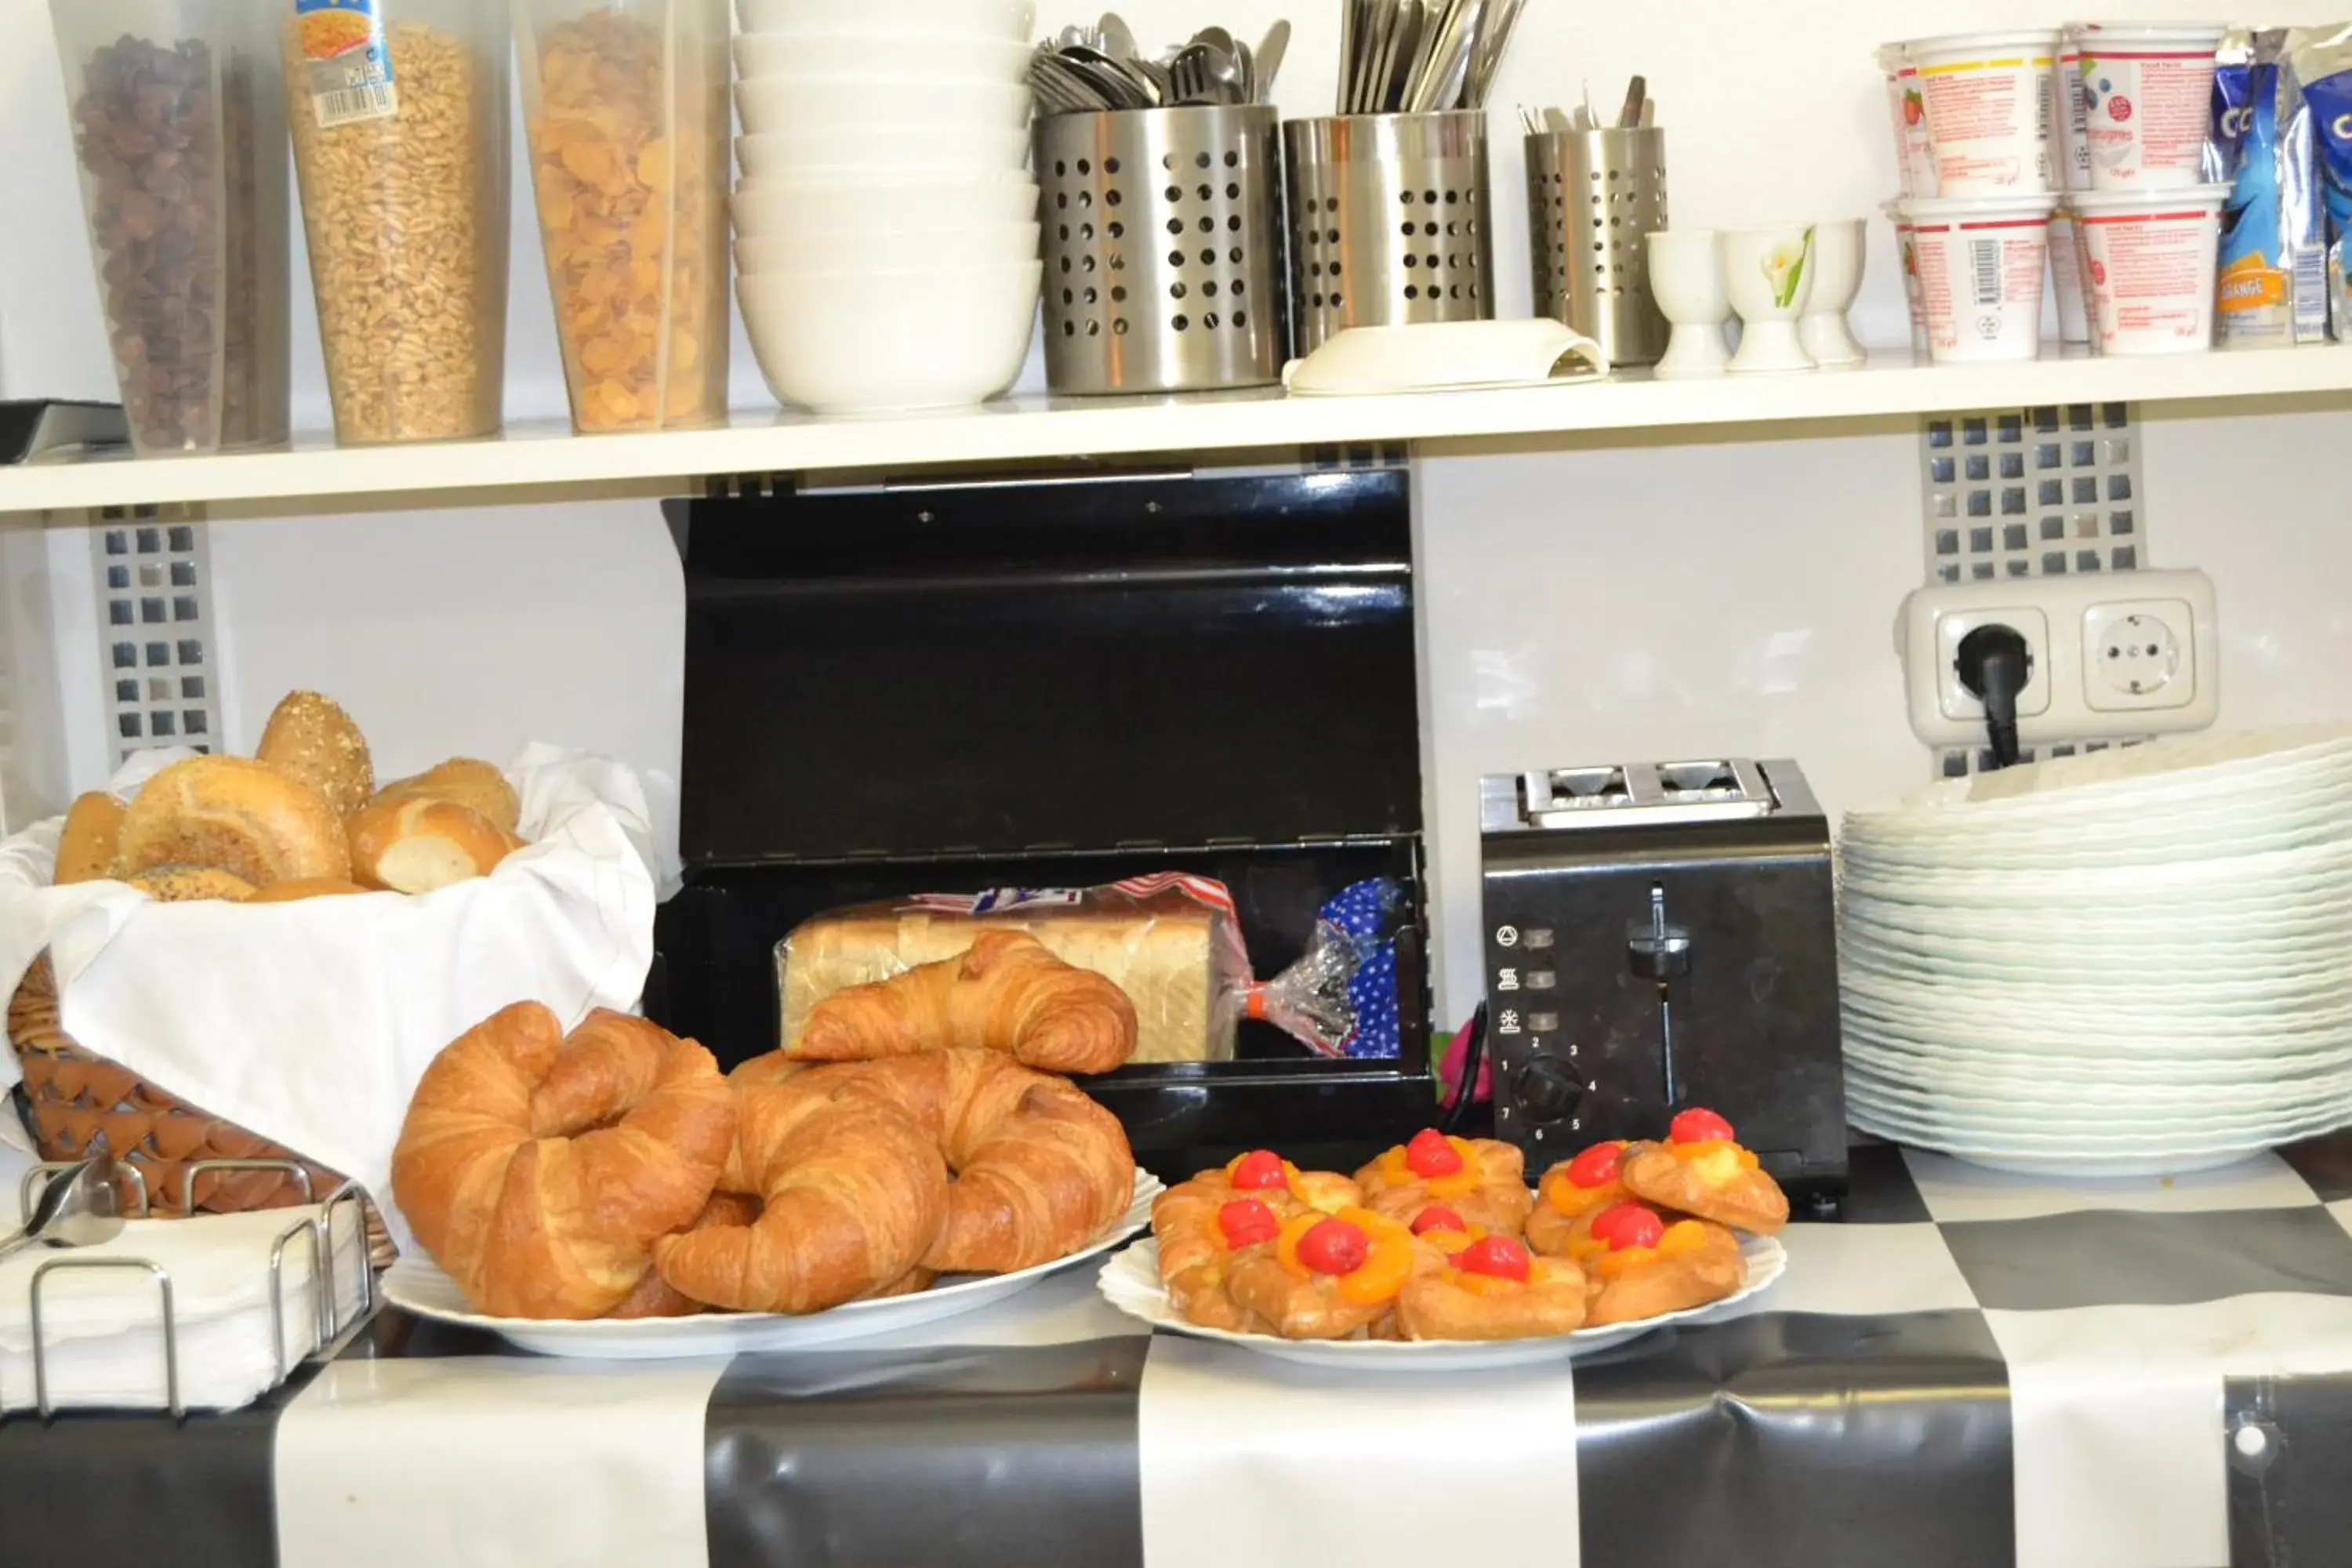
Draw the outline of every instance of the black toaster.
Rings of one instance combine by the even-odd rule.
[[[1532,1173],[1599,1141],[1662,1137],[1675,1110],[1700,1105],[1720,1112],[1793,1197],[1832,1203],[1843,1191],[1846,1171],[1832,862],[1829,823],[1795,763],[1733,761],[1560,769],[1487,777],[1481,782],[1484,945],[1496,1135],[1522,1148]]]

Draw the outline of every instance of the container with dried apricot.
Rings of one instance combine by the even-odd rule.
[[[583,432],[652,429],[718,422],[726,413],[729,327],[725,200],[729,123],[727,0],[519,0],[515,12],[525,100],[528,149],[574,424]]]

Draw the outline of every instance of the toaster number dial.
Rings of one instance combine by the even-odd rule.
[[[1570,1064],[1552,1057],[1536,1057],[1521,1069],[1513,1081],[1513,1100],[1533,1124],[1547,1127],[1568,1120],[1575,1114],[1586,1092],[1586,1085]]]

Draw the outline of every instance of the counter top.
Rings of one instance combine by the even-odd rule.
[[[191,1568],[391,1564],[998,1564],[1418,1567],[1463,1559],[1592,1564],[1948,1568],[2100,1564],[2185,1568],[2352,1562],[2352,1136],[2199,1176],[2088,1186],[1991,1174],[1935,1155],[1862,1147],[1843,1223],[1790,1226],[1787,1276],[1726,1321],[1664,1330],[1570,1367],[1443,1378],[1323,1373],[1178,1336],[1151,1337],[1098,1300],[1087,1266],[986,1311],[882,1341],[735,1361],[623,1364],[548,1361],[388,1312],[341,1356],[241,1414],[188,1420],[97,1415],[0,1423],[0,1510],[12,1561],[170,1561]]]

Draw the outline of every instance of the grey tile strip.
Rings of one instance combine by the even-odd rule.
[[[2130,1305],[2179,1305],[2273,1292],[2352,1297],[2352,1238],[2321,1206],[2302,1208],[2168,1213],[2085,1211],[2022,1220],[1948,1223],[1939,1227],[1980,1306],[1995,1310],[2043,1310]]]
[[[707,1416],[707,1510],[710,1568],[1024,1568],[1066,1563],[1098,1568],[1142,1568],[1138,1399],[1149,1339],[1135,1337],[1039,1348],[860,1352],[847,1349],[790,1356],[739,1357],[715,1387]]]

